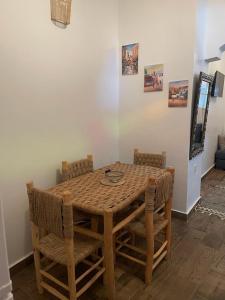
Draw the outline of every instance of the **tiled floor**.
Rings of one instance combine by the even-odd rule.
[[[202,192],[201,190],[202,196],[201,205],[210,209],[218,211],[222,213],[225,213],[225,200],[224,202],[225,196],[224,197],[225,191],[225,170],[220,170],[214,169],[207,175],[209,176],[205,177],[202,183]]]

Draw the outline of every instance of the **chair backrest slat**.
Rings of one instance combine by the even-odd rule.
[[[64,194],[61,198],[45,191],[42,191],[33,187],[30,188],[28,188],[28,192],[30,212],[30,217],[32,222],[38,227],[44,229],[49,233],[53,233],[61,238],[68,237],[66,238],[71,238],[73,234],[73,215],[72,204],[68,202],[64,203]]]
[[[158,154],[144,153],[139,152],[139,150],[135,149],[134,152],[134,164],[139,165],[145,165],[160,168],[165,168],[166,166],[166,152],[162,152],[162,154]]]
[[[77,161],[70,163],[69,163],[65,161],[62,162],[62,180],[65,181],[69,180],[78,176],[80,176],[86,174],[90,172],[93,172],[93,157],[90,155],[88,155],[87,158]]]
[[[149,187],[146,191],[147,195],[146,200],[146,209],[148,210],[152,210],[152,211],[156,208],[160,207],[162,205],[167,203],[170,199],[172,194],[173,186],[173,178],[172,174],[168,171],[163,172],[158,179],[150,179]]]

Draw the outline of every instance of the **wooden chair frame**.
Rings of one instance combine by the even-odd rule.
[[[66,255],[68,259],[67,264],[68,284],[64,283],[49,273],[52,268],[58,264],[57,262],[53,261],[49,262],[49,259],[42,254],[39,250],[39,244],[41,237],[40,232],[43,230],[32,222],[32,240],[34,257],[35,269],[37,283],[37,287],[40,294],[42,294],[44,289],[58,298],[62,300],[75,300],[83,294],[99,277],[105,273],[104,260],[104,256],[100,257],[95,255],[96,261],[94,262],[86,258],[81,262],[88,266],[88,269],[81,274],[77,279],[75,273],[74,248],[74,238],[68,238],[64,237],[65,249]],[[71,201],[72,195],[68,192],[63,192],[63,206],[67,206],[71,209],[71,213],[73,216],[73,211]],[[81,282],[88,275],[95,270],[98,272],[79,290],[77,290],[77,284]],[[68,298],[44,280],[46,278],[55,284],[62,288],[69,293],[69,298]],[[33,182],[27,183],[27,189],[29,195],[33,187]],[[75,225],[74,231],[82,234],[86,234],[86,231],[80,230],[82,231],[77,230]],[[93,238],[102,240],[97,233],[90,236],[94,237]],[[42,265],[43,260],[48,261],[48,263],[44,268]],[[44,257],[41,260],[41,255]]]
[[[125,238],[125,240],[123,236],[128,232],[124,231],[118,236],[116,241],[118,246],[116,248],[116,254],[128,259],[141,265],[145,267],[145,281],[148,286],[151,282],[152,278],[152,273],[154,270],[164,258],[169,257],[171,249],[171,218],[172,196],[172,192],[167,202],[155,211],[154,210],[154,200],[155,196],[156,184],[152,179],[150,184],[145,193],[145,202],[146,203],[142,204],[145,210],[145,218],[146,240],[146,245],[147,249],[145,250],[135,246],[133,242],[129,243],[133,239],[132,235]],[[165,210],[161,213],[161,216],[164,216],[167,221],[166,225],[161,228],[158,232],[165,230],[165,240],[161,247],[154,254],[154,214],[158,214],[162,209]],[[142,260],[126,253],[122,251],[124,247],[144,256],[145,256],[146,260]],[[169,171],[174,179],[175,170],[172,168],[167,168],[167,171]]]
[[[75,161],[72,163],[70,163],[66,161],[62,161],[62,180],[64,181],[69,180],[66,177],[67,173],[68,174],[70,166],[73,164],[79,164],[77,165],[84,163],[86,161],[92,163],[92,167],[93,165],[93,156],[91,155],[86,155],[88,156],[84,159],[80,159],[82,160]],[[79,175],[75,176],[70,177],[73,178],[87,173],[87,172],[85,169],[83,173],[82,171]],[[90,172],[93,171],[93,166],[92,169]]]
[[[104,265],[107,270],[104,277],[104,283],[107,289],[108,300],[112,300],[116,299],[115,290],[115,276],[114,271],[115,257],[116,251],[115,246],[115,238],[118,233],[128,224],[144,212],[145,208],[145,203],[143,203],[133,211],[125,218],[114,226],[113,221],[113,212],[110,210],[106,210],[104,214],[104,234],[100,234],[97,232],[93,232],[93,229],[84,228],[80,226],[75,226],[74,228],[75,232],[79,232],[91,237],[104,241]],[[114,262],[113,264],[110,262]]]
[[[151,156],[159,156],[159,157],[161,156],[162,161],[162,165],[158,168],[162,168],[162,169],[166,168],[166,152],[164,151],[160,154],[147,153],[143,153],[138,150],[139,149],[134,149],[134,164],[136,164],[135,161],[135,156],[140,155],[145,155],[149,157],[149,160]],[[149,165],[150,166],[155,167],[157,166],[147,163],[145,163],[145,165]]]
[[[62,161],[62,169],[61,173],[62,181],[66,181],[68,180],[67,175],[69,171],[70,165],[74,164],[78,164],[78,165],[83,163],[86,161],[88,161],[92,163],[92,170],[88,171],[89,172],[93,171],[93,156],[89,154],[85,159],[80,159],[82,160],[75,161],[72,163],[70,163],[66,161]],[[93,230],[96,231],[97,231],[98,227],[98,218],[93,216],[92,218],[91,216],[91,225]],[[81,212],[77,212],[76,217],[78,217],[78,223],[82,221],[84,224],[89,223],[89,222],[88,218],[86,221],[85,215],[81,214]],[[76,176],[73,176],[73,178],[87,173],[87,170],[85,170]]]
[[[90,229],[79,226],[74,226],[74,231],[88,236],[94,238],[104,241],[104,265],[106,269],[107,267],[108,272],[104,274],[104,283],[107,289],[108,298],[111,300],[116,299],[115,292],[115,276],[114,272],[115,256],[115,238],[117,233],[121,231],[121,229],[138,216],[145,211],[145,202],[140,207],[136,208],[133,212],[124,219],[115,225],[113,225],[113,213],[109,210],[105,211],[104,218],[104,235],[97,232],[93,231],[93,228]],[[114,261],[113,265],[109,262],[113,260]]]

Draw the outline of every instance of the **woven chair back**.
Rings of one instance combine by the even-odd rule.
[[[150,166],[158,168],[165,168],[166,164],[166,154],[164,151],[162,154],[158,154],[142,153],[135,149],[134,152],[134,164],[139,165],[143,165]]]
[[[28,193],[29,200],[30,216],[31,220],[34,224],[40,228],[47,230],[48,233],[53,233],[61,238],[73,238],[73,212],[72,205],[68,203],[63,203],[63,197],[58,197],[48,192],[42,191],[33,187]]]
[[[173,177],[170,172],[164,172],[160,177],[160,178],[155,181],[155,185],[150,187],[150,190],[151,196],[146,198],[147,203],[146,204],[146,208],[153,210],[156,208],[160,207],[162,205],[167,203],[172,196],[173,188],[173,181],[174,183]]]
[[[63,162],[62,165],[62,180],[65,181],[69,180],[78,176],[80,176],[86,174],[90,172],[93,172],[93,161],[92,156],[88,156],[86,159],[82,159],[78,161],[76,161],[72,163]]]

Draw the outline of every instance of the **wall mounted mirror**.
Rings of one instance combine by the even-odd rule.
[[[208,111],[210,94],[213,80],[213,77],[201,72],[197,88],[196,98],[195,99],[193,107],[192,119],[191,128],[190,154],[190,159],[191,159],[200,153],[204,150],[204,144],[206,127]]]

